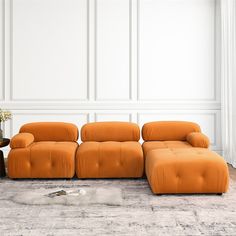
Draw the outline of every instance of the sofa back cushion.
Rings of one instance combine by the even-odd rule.
[[[140,137],[140,130],[138,125],[130,122],[95,122],[93,123],[89,123],[84,125],[81,130],[81,138],[83,142],[88,141],[95,141],[99,142],[108,141],[139,141]]]
[[[30,123],[23,125],[20,129],[20,133],[29,133],[33,134],[35,143],[36,142],[41,141],[77,141],[78,137],[78,129],[76,125],[70,123],[58,122],[36,122],[34,123]]]
[[[185,141],[188,134],[192,132],[201,132],[200,128],[198,124],[192,122],[180,121],[155,121],[157,122],[152,122],[144,124],[142,128],[142,137],[144,141]]]

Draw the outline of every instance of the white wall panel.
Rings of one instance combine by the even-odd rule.
[[[0,0],[0,100],[2,100],[4,95],[4,79],[3,79],[5,75],[4,74],[4,41],[4,36],[3,38],[4,32],[4,0]]]
[[[12,9],[12,98],[20,100],[83,100],[87,98],[87,0],[12,0]]]
[[[96,100],[126,100],[130,99],[130,0],[96,0]]]
[[[215,0],[139,0],[139,99],[148,100],[215,100]]]
[[[131,114],[127,113],[111,112],[113,113],[106,112],[102,112],[104,113],[95,113],[95,121],[119,121],[130,122],[131,120]]]

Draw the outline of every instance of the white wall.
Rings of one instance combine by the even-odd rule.
[[[157,120],[187,120],[199,123],[203,131],[210,137],[213,150],[221,151],[220,116],[220,78],[218,50],[219,27],[218,4],[217,0],[62,0],[0,0],[0,107],[12,110],[13,114],[13,119],[5,124],[5,136],[10,137],[18,132],[20,126],[24,123],[34,121],[68,121],[77,124],[80,128],[85,122],[108,120],[117,120],[138,122],[141,126],[145,122]]]

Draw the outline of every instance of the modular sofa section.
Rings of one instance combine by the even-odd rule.
[[[229,176],[227,164],[221,156],[216,153],[204,148],[191,148],[185,149],[178,148],[174,149],[158,149],[147,152],[145,169],[147,178],[153,193],[157,194],[188,193],[223,193],[227,191],[229,183]]]
[[[139,142],[140,136],[140,130],[137,124],[126,122],[95,122],[84,125],[81,130],[81,137],[83,142],[77,150],[76,159],[76,173],[79,178],[137,178],[143,176],[144,166],[143,153],[141,145]]]
[[[14,136],[11,140],[10,144],[11,150],[8,156],[8,176],[11,178],[72,178],[75,173],[75,156],[78,145],[76,141],[78,137],[78,130],[76,126],[72,124],[59,122],[37,122],[24,125],[20,130],[20,133]]]

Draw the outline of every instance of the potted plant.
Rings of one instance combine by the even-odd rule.
[[[6,110],[4,110],[0,109],[0,141],[4,140],[3,139],[2,123],[10,119],[11,119],[12,115],[12,113],[10,111]]]

